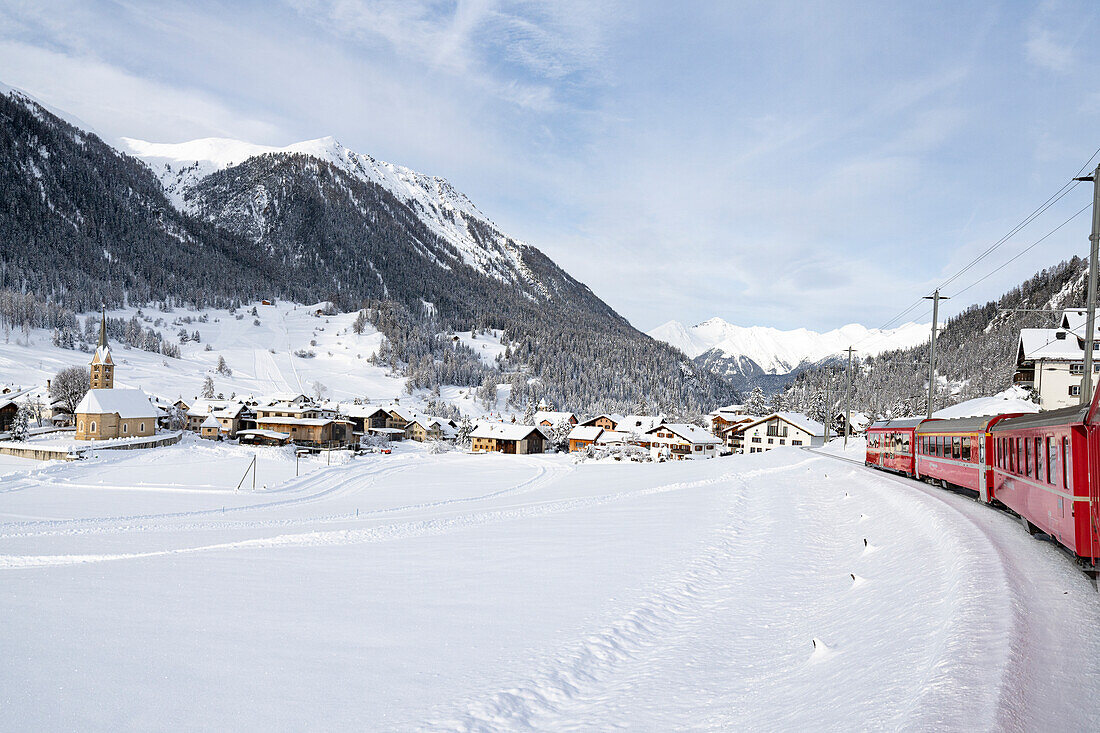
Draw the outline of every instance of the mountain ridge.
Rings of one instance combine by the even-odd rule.
[[[893,329],[870,329],[854,322],[826,332],[817,332],[804,328],[785,330],[761,326],[736,326],[716,316],[689,328],[674,319],[648,331],[648,335],[678,348],[694,360],[711,351],[729,357],[750,359],[764,374],[777,375],[787,374],[804,365],[817,362],[838,354],[850,345],[858,343],[861,353],[872,355],[889,350],[914,346],[928,339],[930,325],[910,322]]]

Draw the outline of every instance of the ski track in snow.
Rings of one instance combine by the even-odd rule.
[[[173,513],[119,517],[100,517],[65,520],[41,520],[32,522],[0,524],[0,539],[137,532],[178,532],[279,527],[358,520],[365,521],[375,517],[406,512],[450,507],[536,491],[569,472],[572,467],[535,465],[535,475],[515,485],[484,494],[351,512],[303,517],[246,521],[229,521],[183,524],[144,521],[221,515],[308,504],[338,493],[366,490],[378,485],[380,481],[410,470],[415,464],[383,467],[378,469],[370,465],[361,476],[349,475],[349,466],[335,467],[324,472],[301,477],[288,483],[315,486],[320,483],[322,488],[303,497],[225,508]],[[70,527],[74,524],[83,525],[76,528],[8,532],[5,527],[26,527],[31,526]],[[297,486],[284,486],[264,493],[300,490]]]
[[[730,480],[734,474],[725,474],[718,477],[689,482],[679,482],[637,490],[583,498],[543,501],[499,509],[381,526],[369,528],[310,532],[142,553],[61,555],[0,555],[0,571],[33,568],[52,567],[210,552],[226,550],[337,546],[363,544],[442,534],[470,527],[577,510],[640,497],[722,483]],[[504,496],[533,490],[541,485],[546,469],[542,469],[533,480],[480,497],[430,502],[423,506],[434,508]]]

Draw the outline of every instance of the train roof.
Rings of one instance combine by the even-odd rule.
[[[989,427],[990,423],[999,419],[1003,415],[985,415],[968,417],[939,419],[927,421],[918,428],[917,433],[922,434],[936,434],[960,432],[985,432]]]
[[[1015,429],[1035,428],[1057,426],[1069,424],[1082,424],[1088,412],[1090,406],[1085,404],[1049,411],[1045,411],[1004,420],[993,427],[993,432],[1005,431]]]
[[[928,418],[921,417],[914,417],[910,418],[901,418],[889,420],[882,420],[874,422],[868,429],[893,429],[898,428],[902,429],[915,428]]]

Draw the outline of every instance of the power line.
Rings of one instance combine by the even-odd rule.
[[[939,290],[955,281],[983,259],[1002,246],[1012,237],[1044,213],[1076,187],[1078,181],[1075,180],[1092,162],[1100,153],[1099,146],[1090,157],[1066,183],[1003,236],[987,248],[941,284]],[[973,287],[1004,267],[1051,235],[1081,213],[1080,210],[1064,222],[1008,261],[962,290],[958,291],[955,296]],[[875,330],[881,331],[922,305],[925,298],[922,296],[906,308],[889,319]],[[858,345],[869,338],[869,334],[852,345]]]
[[[1090,202],[1050,231],[993,270],[959,291],[956,291],[952,297],[956,297],[962,293],[977,285],[1018,259],[1036,246],[1041,243],[1075,219],[1087,210],[1093,205]]]

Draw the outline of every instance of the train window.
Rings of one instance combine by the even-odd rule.
[[[1015,452],[1014,450],[1015,459],[1014,472],[1021,475],[1024,473],[1023,446],[1024,441],[1018,438],[1014,439],[1015,445]]]
[[[971,459],[971,440],[969,436],[963,436],[961,439],[961,451],[960,456],[961,460],[969,462]]]
[[[1071,444],[1067,437],[1062,439],[1063,448],[1062,452],[1063,474],[1063,488],[1072,489],[1072,471]]]
[[[1034,439],[1034,477],[1040,481],[1043,481],[1043,466],[1045,462],[1043,459],[1042,440],[1039,436]]]
[[[1047,465],[1047,483],[1055,484],[1055,478],[1057,474],[1057,442],[1049,437],[1045,438],[1046,446],[1046,450],[1048,458]]]
[[[950,439],[952,444],[951,453],[951,457],[954,459],[960,459],[960,452],[961,448],[960,443],[960,438],[957,436],[955,436]]]
[[[1024,445],[1024,453],[1023,474],[1030,477],[1034,475],[1031,447],[1031,441],[1025,438],[1022,441]]]
[[[902,452],[907,455],[910,455],[912,452],[910,436],[908,434],[904,434],[901,440],[901,444]]]

